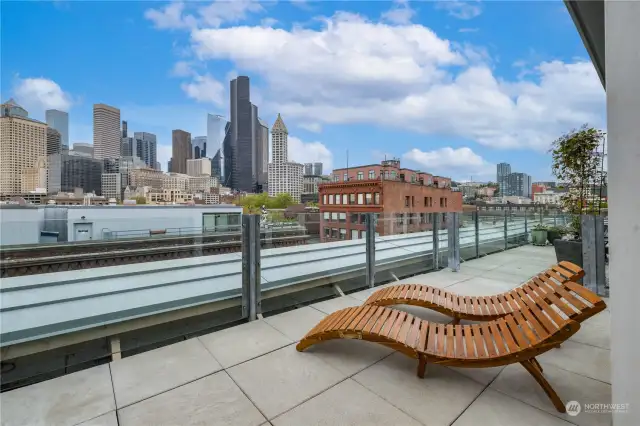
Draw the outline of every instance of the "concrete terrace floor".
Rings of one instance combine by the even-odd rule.
[[[9,392],[0,395],[1,425],[81,425],[85,426],[182,425],[274,425],[278,426],[325,425],[453,425],[458,426],[495,425],[611,425],[611,414],[581,413],[574,417],[558,413],[534,379],[518,364],[490,369],[460,369],[429,365],[425,379],[419,379],[415,374],[417,362],[382,346],[355,340],[330,341],[298,354],[294,344],[325,315],[342,308],[362,303],[373,290],[365,290],[199,337]],[[565,402],[572,400],[584,403],[611,403],[610,366],[610,313],[608,309],[583,324],[581,330],[560,348],[552,350],[539,358],[547,378]],[[464,263],[459,274],[448,270],[406,278],[402,283],[424,283],[471,295],[484,295],[507,291],[555,262],[553,248],[525,246]],[[421,308],[401,307],[425,319],[444,322],[449,320],[441,315]]]

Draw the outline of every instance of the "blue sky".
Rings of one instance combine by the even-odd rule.
[[[37,119],[43,119],[45,108],[67,109],[70,114],[70,142],[92,142],[92,103],[106,103],[119,107],[131,130],[157,133],[163,167],[170,154],[171,129],[182,128],[195,136],[206,134],[206,112],[228,115],[228,81],[236,75],[248,75],[252,82],[252,101],[259,106],[261,117],[271,124],[280,111],[290,131],[290,157],[297,162],[322,161],[329,167],[345,167],[349,150],[349,165],[374,163],[386,157],[400,157],[404,165],[457,179],[495,180],[495,164],[504,161],[542,181],[550,178],[548,146],[559,135],[586,122],[602,128],[605,122],[604,92],[562,1],[510,2],[488,1],[390,2],[383,1],[319,2],[255,2],[241,0],[220,2],[81,1],[33,2],[3,2],[1,20],[1,99],[13,96]]]

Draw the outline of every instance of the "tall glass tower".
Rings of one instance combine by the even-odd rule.
[[[69,147],[69,116],[67,112],[52,109],[45,111],[45,117],[47,126],[56,130],[60,133],[62,145]]]
[[[222,174],[224,169],[222,165],[224,161],[224,151],[222,147],[228,122],[226,118],[220,115],[207,114],[207,133],[206,140],[208,148],[208,152],[212,155],[212,161],[216,161],[220,163],[216,165],[212,164],[212,170],[220,170],[220,174]],[[223,182],[222,176],[218,176],[222,179],[219,181]]]

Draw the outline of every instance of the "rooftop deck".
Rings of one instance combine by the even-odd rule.
[[[415,376],[415,361],[384,347],[356,340],[327,342],[300,353],[295,350],[295,342],[328,313],[346,307],[361,304],[373,290],[369,289],[318,303],[119,360],[100,366],[1,394],[0,399],[2,425],[228,425],[452,425],[611,425],[611,415],[580,412],[576,417],[558,413],[534,379],[519,365],[485,369],[462,369],[428,365],[425,380]],[[539,358],[546,376],[563,400],[584,403],[611,403],[609,308],[584,323],[580,331],[569,341]],[[553,248],[524,246],[464,263],[459,273],[444,271],[415,276],[400,282],[425,283],[468,295],[483,295],[506,291],[555,262]],[[446,322],[449,318],[421,308],[400,307],[424,319]]]

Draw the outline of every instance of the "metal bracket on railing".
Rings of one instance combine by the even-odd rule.
[[[448,244],[448,267],[450,267],[453,272],[459,272],[460,268],[460,251],[459,228],[460,213],[454,212],[449,212],[447,216]]]
[[[365,217],[366,237],[365,241],[366,253],[366,268],[365,272],[366,274],[365,278],[367,286],[371,288],[375,287],[375,245],[376,221],[373,213],[367,213]]]
[[[433,213],[432,241],[433,263],[433,269],[438,271],[439,267],[439,231],[441,220],[441,213]]]
[[[260,250],[260,215],[243,215],[242,222],[242,315],[250,321],[256,320],[261,312],[261,283]]]
[[[604,216],[582,215],[581,222],[581,226],[583,261],[583,266],[585,273],[583,280],[584,286],[599,295],[604,296],[608,296],[608,292],[606,288],[605,263]]]

